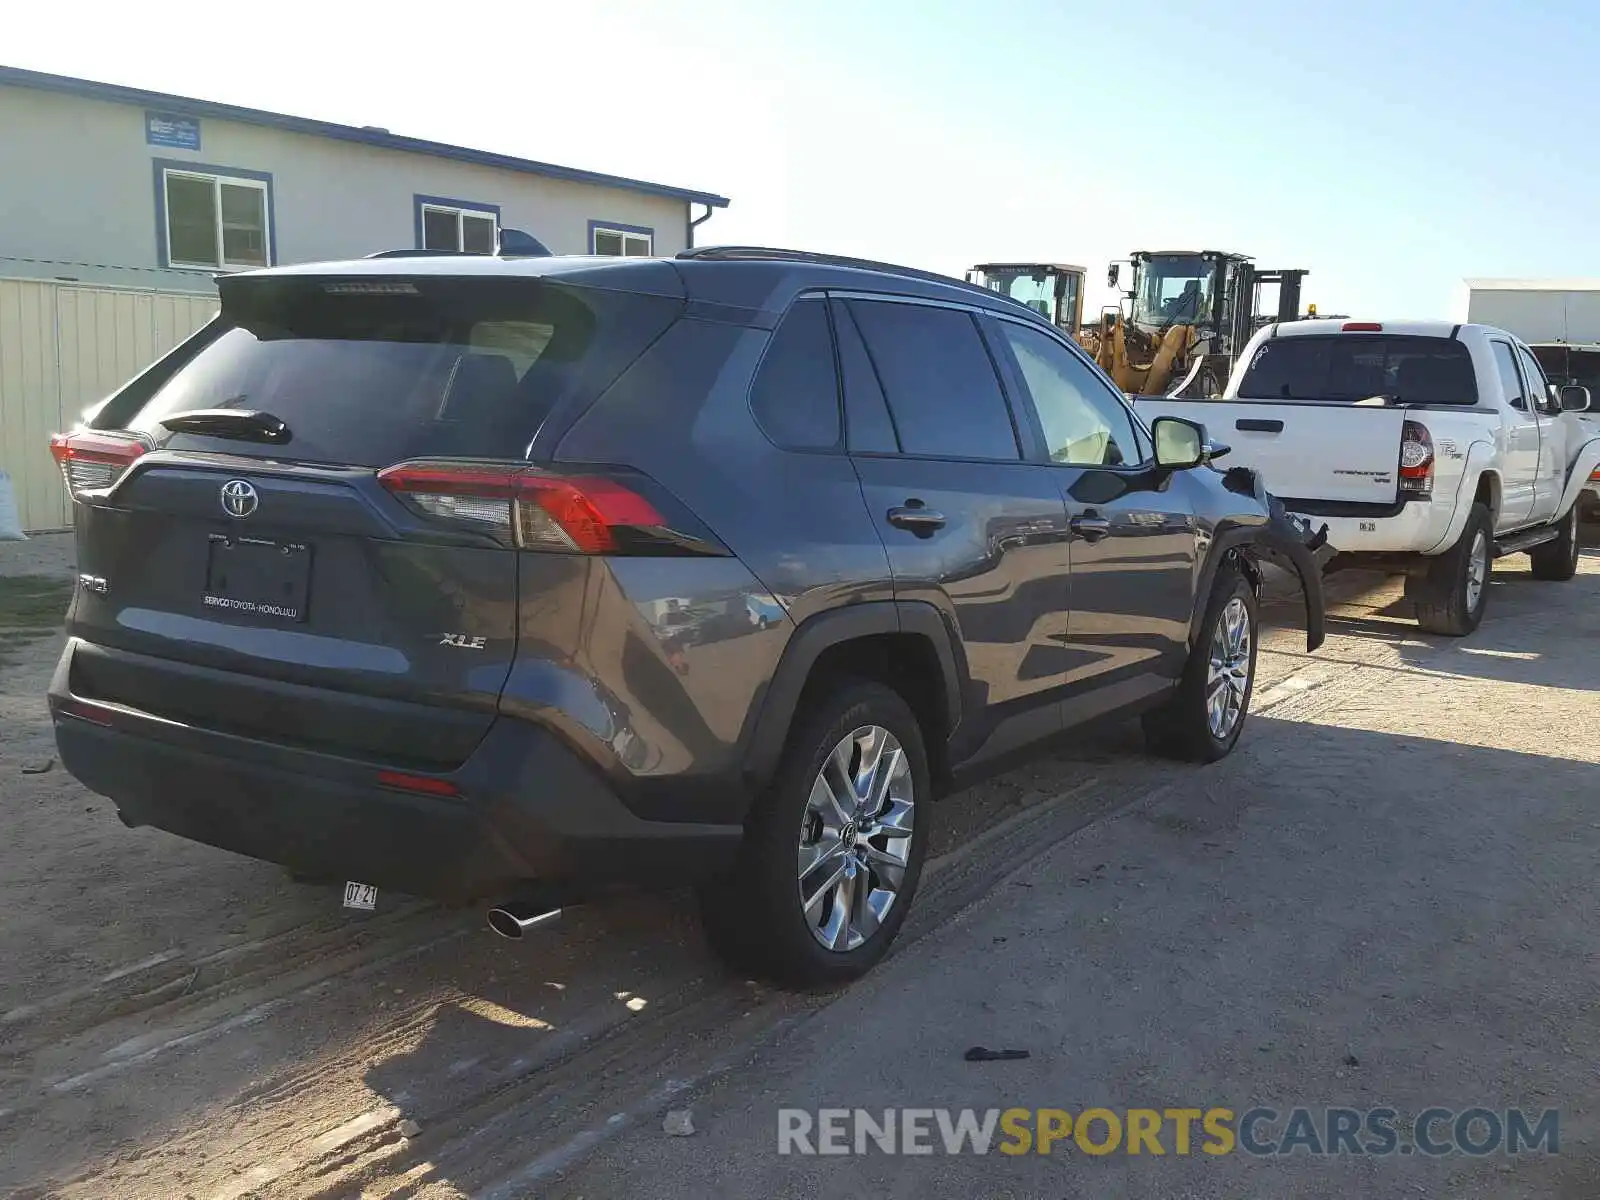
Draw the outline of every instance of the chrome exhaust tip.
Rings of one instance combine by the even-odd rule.
[[[552,924],[560,918],[564,909],[560,907],[552,907],[547,903],[512,901],[490,909],[487,915],[487,922],[491,930],[502,937],[513,940],[520,939],[530,930]]]

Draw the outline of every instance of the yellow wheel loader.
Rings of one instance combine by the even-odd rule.
[[[1086,269],[1080,266],[1044,263],[988,263],[972,267],[966,272],[965,281],[1007,296],[1038,312],[1070,336],[1076,337],[1081,325]]]
[[[1263,323],[1297,319],[1304,269],[1257,271],[1250,257],[1218,251],[1139,251],[1130,256],[1131,284],[1118,305],[1106,308],[1092,324],[1082,324],[1085,268],[1053,263],[989,263],[968,270],[966,280],[1008,296],[1034,309],[1079,341],[1125,393],[1204,397],[1219,395],[1232,369],[1233,357]],[[1261,284],[1278,285],[1277,316],[1264,318],[1260,312]],[[1119,289],[1122,263],[1111,264],[1106,286]]]
[[[1219,395],[1233,369],[1235,357],[1259,327],[1271,321],[1297,321],[1304,269],[1258,270],[1249,256],[1219,251],[1135,251],[1130,257],[1131,281],[1118,306],[1103,313],[1099,322],[1084,333],[1082,342],[1125,392],[1203,398]],[[1278,286],[1276,315],[1261,314],[1261,285]],[[1119,287],[1122,263],[1112,263],[1106,281],[1113,290]]]

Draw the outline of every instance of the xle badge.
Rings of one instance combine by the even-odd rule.
[[[472,650],[483,650],[486,645],[486,637],[473,637],[460,633],[446,633],[441,636],[440,645]]]

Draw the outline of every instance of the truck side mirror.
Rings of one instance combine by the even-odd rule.
[[[1108,266],[1107,281],[1108,288],[1115,289],[1118,287],[1120,276],[1120,264],[1113,263]]]
[[[1590,410],[1591,398],[1588,387],[1573,385],[1565,385],[1560,388],[1560,407],[1563,412],[1586,412]]]

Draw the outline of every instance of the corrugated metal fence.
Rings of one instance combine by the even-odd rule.
[[[79,415],[205,323],[219,308],[215,296],[85,286],[51,281],[0,279],[0,469],[10,474],[25,531],[63,528],[70,525],[70,508],[58,472],[48,452],[48,436],[73,424]]]

